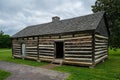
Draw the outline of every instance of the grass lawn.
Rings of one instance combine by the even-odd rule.
[[[109,50],[109,59],[108,59],[103,63],[99,64],[93,69],[81,67],[72,66],[68,66],[66,65],[67,66],[56,67],[55,70],[58,70],[63,72],[67,72],[71,74],[70,77],[66,80],[120,80],[120,50],[119,48],[117,52],[116,52],[112,50]]]
[[[42,66],[47,64],[49,63],[41,62],[33,61],[29,60],[25,60],[13,58],[12,57],[11,49],[0,49],[0,60],[4,61],[17,63],[20,64],[24,64],[32,66]]]
[[[112,50],[109,50],[109,59],[108,59],[103,63],[99,64],[94,68],[92,69],[83,67],[71,66],[65,65],[58,67],[54,68],[54,70],[56,70],[69,73],[71,74],[67,80],[120,80],[120,50],[119,48],[116,52]],[[21,64],[25,64],[33,66],[40,66],[48,64],[49,63],[41,62],[39,64],[39,62],[27,60],[17,59],[13,59],[11,56],[11,49],[0,49],[0,60],[11,62],[13,62]],[[0,72],[0,77],[1,77],[1,73]],[[0,79],[1,80],[1,78]]]
[[[12,74],[9,74],[11,73],[1,70],[0,70],[0,80],[4,80],[5,79]]]

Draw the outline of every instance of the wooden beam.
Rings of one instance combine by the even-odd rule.
[[[108,39],[108,37],[103,36],[96,34],[95,33],[95,37],[106,39]]]
[[[76,58],[68,57],[70,58],[66,57],[65,60],[88,60],[92,61],[92,58]]]
[[[73,54],[65,54],[66,58],[68,56],[79,57],[92,57],[92,55],[83,55],[77,54],[79,55]]]
[[[107,50],[105,50],[101,51],[95,52],[95,55],[102,53],[107,52]]]
[[[93,41],[89,40],[91,41],[75,41],[69,42],[65,42],[65,44],[70,43],[74,44],[81,43],[91,43]]]
[[[95,49],[95,52],[99,51],[106,50],[106,48],[97,48],[99,49]]]
[[[65,51],[65,53],[92,53],[92,51]]]
[[[100,40],[96,38],[95,37],[95,42],[104,42],[102,43],[106,42],[107,43],[109,41],[105,40]]]
[[[39,58],[54,58],[50,56],[46,56],[40,55]]]
[[[100,58],[95,60],[95,62],[96,64],[103,60],[104,59],[108,57],[108,55],[106,55]]]
[[[37,48],[37,46],[33,46],[35,47],[25,47],[28,48]]]
[[[96,54],[95,59],[99,59],[98,58],[103,56],[108,54],[105,54],[107,53],[103,54],[97,55]]]
[[[51,53],[39,53],[39,55],[49,55],[47,56],[52,55],[53,56],[55,54]]]
[[[39,43],[39,47],[54,47],[54,45],[40,45]]]
[[[54,49],[53,51],[47,50],[39,50],[39,52],[45,52],[50,53],[54,53]]]
[[[64,63],[74,64],[86,66],[85,65],[87,66],[92,65],[92,62],[81,62],[73,61],[69,61],[65,60]]]
[[[39,47],[39,49],[49,49],[54,50],[54,48],[48,47]]]
[[[95,42],[95,45],[107,45],[107,43],[101,43]]]
[[[65,50],[75,50],[73,49],[80,50],[91,50],[93,48],[91,47],[74,47],[72,48],[65,48]]]
[[[101,46],[95,45],[95,48],[107,48],[107,45]]]
[[[33,54],[37,54],[37,52],[26,52],[26,54],[32,53]]]

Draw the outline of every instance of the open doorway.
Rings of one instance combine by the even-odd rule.
[[[63,60],[64,56],[64,48],[63,47],[64,45],[62,41],[57,41],[56,43],[55,41],[56,49],[56,58],[62,58]]]

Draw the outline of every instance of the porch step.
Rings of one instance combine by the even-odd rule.
[[[63,59],[55,59],[50,63],[55,64],[57,64],[62,65],[63,63]]]

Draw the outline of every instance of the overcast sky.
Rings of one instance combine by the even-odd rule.
[[[59,16],[61,19],[65,19],[69,18],[76,17],[92,13],[91,9],[91,5],[95,5],[94,4],[96,0],[0,0],[0,30],[2,30],[7,34],[12,35],[26,27],[26,26],[38,24],[49,22],[51,22],[51,17],[55,16]]]

